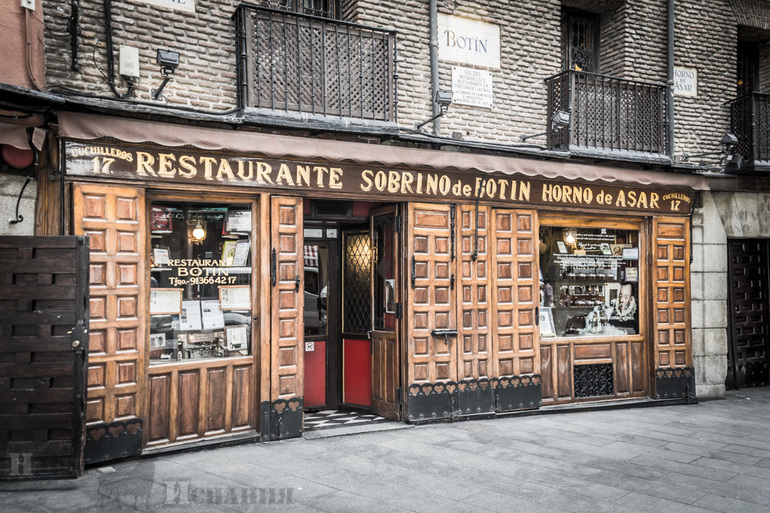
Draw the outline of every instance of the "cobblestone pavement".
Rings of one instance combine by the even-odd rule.
[[[0,482],[0,512],[28,512],[161,511],[165,513],[226,511],[231,512],[458,512],[712,512],[770,512],[770,387],[728,392],[727,399],[691,405],[576,412],[427,425],[414,428],[314,439],[299,439],[148,457],[90,469],[78,480],[23,482]]]

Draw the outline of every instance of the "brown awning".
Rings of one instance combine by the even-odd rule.
[[[78,113],[59,112],[60,135],[67,139],[90,140],[110,138],[133,143],[150,143],[169,147],[192,146],[207,150],[229,150],[240,153],[255,153],[278,157],[370,164],[380,164],[385,166],[426,167],[437,169],[474,170],[491,173],[518,174],[534,177],[555,178],[672,187],[683,187],[701,190],[708,190],[705,178],[696,175],[632,170],[588,165],[567,161],[545,161],[516,157],[509,157],[371,144],[240,131],[232,131]]]

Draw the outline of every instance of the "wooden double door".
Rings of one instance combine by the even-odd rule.
[[[537,328],[538,266],[536,258],[536,236],[537,216],[534,211],[497,209],[486,206],[409,203],[406,219],[406,254],[408,270],[405,288],[408,307],[406,317],[407,356],[406,375],[410,400],[417,404],[423,395],[443,395],[446,386],[490,387],[489,379],[504,376],[533,376],[541,370]],[[462,405],[452,403],[450,416],[467,412]],[[418,413],[409,413],[416,421]],[[429,393],[425,390],[438,386]]]

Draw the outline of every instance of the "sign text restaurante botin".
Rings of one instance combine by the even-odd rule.
[[[68,141],[66,145],[67,173],[71,176],[109,176],[114,179],[200,184],[212,184],[294,190],[357,193],[382,199],[397,196],[419,199],[474,200],[478,197],[489,202],[522,205],[568,206],[633,210],[638,213],[690,213],[693,192],[634,187],[588,184],[473,171],[444,171],[401,169],[386,169],[372,166],[284,160],[227,154],[218,155],[195,150],[173,151],[105,145],[90,145]]]

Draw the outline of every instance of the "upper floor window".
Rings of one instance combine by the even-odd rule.
[[[598,16],[588,12],[564,8],[562,16],[562,65],[563,69],[591,72],[598,72],[599,23]]]
[[[737,82],[738,96],[742,96],[759,90],[758,84],[759,80],[759,54],[757,45],[743,42],[738,44],[738,59]]]
[[[302,14],[334,19],[337,18],[337,0],[260,0],[257,4],[262,7],[295,12]]]

